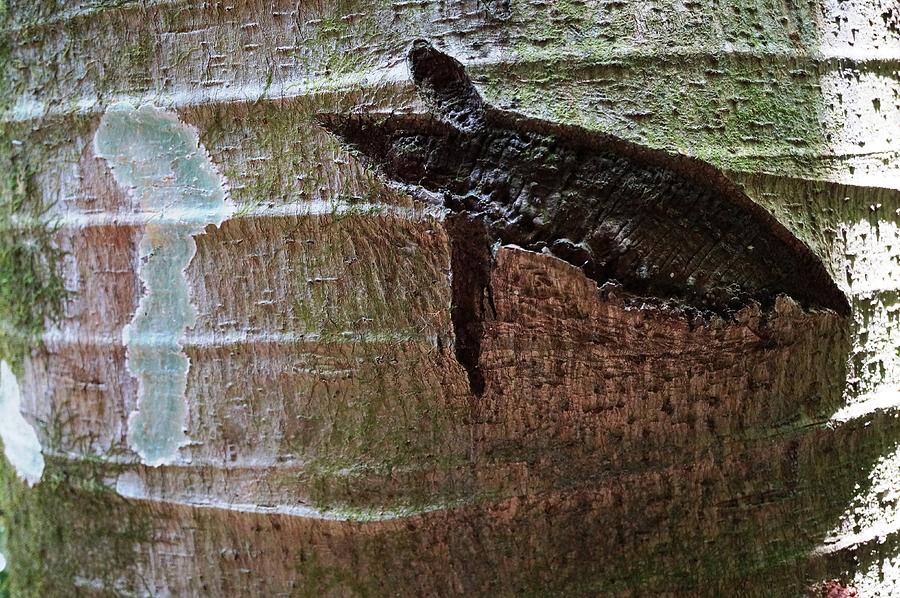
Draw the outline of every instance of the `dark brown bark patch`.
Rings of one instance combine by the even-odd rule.
[[[379,168],[388,180],[429,202],[442,204],[454,213],[468,212],[482,219],[493,241],[549,252],[579,267],[596,282],[615,281],[632,295],[673,300],[686,307],[730,316],[753,300],[768,308],[779,294],[787,294],[807,308],[827,308],[847,316],[850,307],[817,255],[713,166],[699,160],[646,148],[606,134],[529,119],[485,105],[459,62],[419,40],[409,54],[410,70],[422,98],[432,111],[432,116],[327,116],[323,124]]]
[[[451,244],[452,292],[451,316],[454,330],[456,359],[466,371],[472,393],[478,397],[483,393],[485,384],[483,372],[480,365],[481,347],[485,318],[493,313],[490,283],[491,263],[491,251],[487,229],[480,218],[464,212],[449,216],[446,222]]]

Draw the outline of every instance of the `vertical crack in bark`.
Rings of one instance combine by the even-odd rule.
[[[489,234],[482,219],[464,211],[447,217],[446,223],[451,245],[451,275],[452,299],[451,314],[455,339],[454,349],[457,360],[466,370],[471,391],[476,396],[482,395],[485,387],[484,375],[480,366],[481,345],[485,319],[493,316],[493,310],[490,283],[492,260]]]

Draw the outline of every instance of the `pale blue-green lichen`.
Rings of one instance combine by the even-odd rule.
[[[32,486],[40,481],[43,473],[44,463],[40,442],[34,429],[21,414],[21,394],[17,379],[6,361],[0,360],[0,437],[6,459],[14,468],[18,476]]]
[[[6,528],[1,519],[0,521],[0,573],[5,573],[7,562],[6,533]],[[3,589],[3,580],[0,578],[0,595],[2,595]]]
[[[104,114],[94,140],[95,153],[107,161],[118,184],[130,192],[139,209],[148,217],[139,249],[139,276],[145,289],[132,321],[123,331],[129,370],[138,379],[140,387],[137,408],[128,419],[128,443],[148,466],[175,462],[179,448],[188,443],[185,429],[187,409],[185,396],[189,361],[182,349],[182,338],[187,328],[193,326],[196,316],[185,271],[197,249],[192,235],[201,234],[208,224],[219,225],[229,214],[223,179],[200,144],[196,130],[182,123],[175,114],[147,105],[136,109],[129,103],[116,103]]]

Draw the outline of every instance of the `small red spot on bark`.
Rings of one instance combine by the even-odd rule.
[[[851,586],[847,586],[836,580],[826,580],[822,585],[819,594],[822,598],[859,598],[859,594],[856,588]]]

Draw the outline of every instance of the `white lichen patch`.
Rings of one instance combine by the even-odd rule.
[[[30,485],[36,484],[43,477],[44,461],[39,440],[34,429],[21,414],[21,394],[17,379],[6,361],[0,360],[0,438],[3,444],[5,457],[14,468],[18,476]]]
[[[883,457],[878,461],[870,474],[870,485],[865,491],[858,494],[843,515],[839,524],[829,535],[824,542],[816,551],[822,555],[853,547],[859,544],[876,541],[883,542],[887,537],[900,532],[900,448],[889,455]]]
[[[190,300],[190,288],[184,273],[197,249],[193,236],[202,233],[208,224],[219,225],[230,213],[223,178],[213,165],[194,128],[181,122],[175,114],[147,105],[135,109],[130,103],[118,103],[108,107],[94,138],[95,154],[107,161],[118,184],[131,193],[134,202],[148,218],[139,248],[138,275],[145,289],[132,320],[123,330],[122,339],[127,348],[128,370],[139,380],[139,393],[136,410],[131,413],[128,423],[128,443],[145,464],[154,466],[175,462],[179,448],[187,444],[186,425],[187,410],[186,395],[187,376],[190,364],[182,345],[185,331],[195,323],[196,311]]]
[[[6,556],[7,552],[6,541],[6,529],[3,523],[0,519],[0,572],[5,571],[7,564],[7,560]]]
[[[859,591],[859,596],[875,598],[887,598],[900,596],[900,555],[886,558],[857,573],[853,578],[852,585]]]

